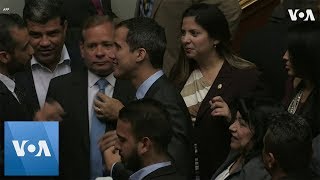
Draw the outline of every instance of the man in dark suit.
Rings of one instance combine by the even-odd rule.
[[[125,167],[135,172],[128,178],[138,180],[142,179],[147,180],[151,179],[168,180],[166,179],[184,180],[188,178],[180,175],[173,164],[172,164],[170,156],[168,154],[168,144],[170,143],[173,133],[172,128],[172,124],[169,113],[161,103],[152,99],[145,98],[145,99],[134,101],[129,104],[120,110],[116,131],[119,139],[115,145],[115,149],[109,149],[105,151],[106,162],[108,162],[108,154],[119,151],[119,154]]]
[[[14,73],[23,70],[24,66],[31,58],[33,50],[29,43],[29,37],[27,29],[24,25],[23,20],[18,15],[14,14],[0,14],[0,40],[0,94],[0,131],[2,134],[0,137],[0,176],[3,177],[3,141],[4,121],[13,120],[29,120],[32,118],[31,114],[28,109],[28,105],[25,100],[25,96],[22,89],[15,84],[13,77]]]
[[[123,79],[129,79],[133,85],[137,89],[136,96],[137,99],[150,98],[157,100],[164,104],[171,117],[174,135],[169,145],[169,153],[173,158],[178,170],[182,173],[188,176],[191,175],[191,169],[192,165],[190,136],[191,126],[191,121],[185,104],[180,94],[173,85],[167,78],[162,71],[163,57],[166,45],[166,41],[164,29],[153,20],[149,18],[141,18],[143,17],[126,20],[122,22],[116,27],[115,36],[115,42],[116,50],[114,64],[114,74],[116,78]],[[122,106],[119,102],[113,99],[101,97],[106,103],[97,102],[96,106],[101,109],[104,116],[114,119],[118,118],[118,113]],[[110,144],[110,142],[105,142],[101,144]]]
[[[115,128],[117,122],[106,119],[98,119],[100,109],[96,108],[93,103],[95,101],[98,90],[101,96],[104,92],[107,96],[119,99],[123,104],[134,98],[134,89],[129,82],[115,79],[112,73],[114,55],[113,36],[114,27],[112,22],[106,16],[95,16],[89,18],[84,24],[82,32],[82,40],[80,46],[81,54],[84,60],[86,67],[75,72],[55,78],[50,83],[47,100],[53,99],[59,103],[64,110],[64,114],[61,115],[62,119],[60,126],[60,177],[63,179],[93,179],[103,175],[104,171],[102,158],[98,143],[99,138],[107,131]],[[99,82],[102,81],[106,82],[106,87],[100,91]],[[92,133],[98,133],[100,127],[103,127],[101,134],[95,135]],[[100,157],[94,157],[93,152]],[[98,122],[99,127],[95,126]]]
[[[67,22],[62,15],[62,5],[60,1],[46,0],[28,0],[25,5],[23,13],[23,17],[27,25],[30,37],[30,44],[34,50],[34,54],[31,60],[27,65],[26,71],[17,74],[15,78],[18,85],[26,88],[26,94],[32,103],[32,107],[34,112],[43,107],[45,100],[50,80],[55,77],[69,73],[79,67],[80,67],[79,55],[72,55],[72,51],[68,51],[64,43],[67,26]]]

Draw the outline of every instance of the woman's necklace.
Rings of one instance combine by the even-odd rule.
[[[291,102],[288,108],[288,112],[291,114],[295,114],[296,111],[298,107],[303,94],[303,90],[301,89],[296,95]]]

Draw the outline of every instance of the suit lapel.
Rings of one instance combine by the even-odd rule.
[[[73,72],[72,79],[72,89],[76,91],[72,95],[71,93],[72,98],[70,106],[74,106],[72,113],[74,114],[73,123],[83,126],[81,128],[82,130],[81,135],[83,139],[84,145],[86,150],[89,152],[89,123],[88,102],[88,73],[87,71],[84,67],[83,70]],[[81,99],[83,100],[78,100]]]
[[[200,106],[199,110],[197,114],[197,120],[200,119],[202,119],[202,117],[208,109],[209,110],[210,110],[210,106],[209,102],[213,97],[218,96],[223,96],[228,89],[231,84],[232,80],[232,67],[225,61],[218,74],[209,91],[202,102]],[[226,99],[223,100],[227,101]]]
[[[166,80],[166,76],[164,75],[163,75],[155,81],[151,86],[145,95],[145,97],[153,97],[156,92],[157,92],[160,87],[161,89],[161,83],[162,85],[165,80]]]
[[[166,166],[156,170],[153,172],[152,172],[142,179],[145,180],[153,179],[163,176],[167,176],[171,174],[175,174],[176,172],[176,170],[174,166],[172,165],[168,165],[170,166]]]
[[[128,80],[123,80],[117,79],[115,85],[113,94],[113,98],[120,100],[122,103],[126,104],[126,103],[131,101],[134,100],[135,96],[135,92],[136,92],[135,88],[132,86],[131,82],[127,81]]]
[[[32,71],[31,69],[31,65],[26,71],[27,75],[26,76],[26,80],[25,84],[26,83],[24,87],[25,87],[28,92],[27,94],[30,94],[30,101],[32,102],[34,111],[38,111],[36,110],[40,109],[39,101],[37,95],[34,82],[33,77]]]

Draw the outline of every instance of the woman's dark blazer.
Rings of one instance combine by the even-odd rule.
[[[230,104],[235,98],[250,95],[257,91],[263,90],[263,86],[259,80],[259,73],[255,68],[247,69],[238,69],[232,66],[227,62],[225,61],[219,73],[206,96],[200,106],[197,116],[193,133],[194,141],[198,147],[198,153],[200,173],[200,178],[203,180],[210,179],[212,175],[225,160],[230,150],[230,134],[228,129],[230,124],[223,117],[212,117],[209,101],[216,96],[221,96],[230,107]]]
[[[271,177],[264,167],[263,161],[261,156],[255,156],[249,160],[244,164],[240,166],[232,173],[225,179],[227,180],[269,180],[272,178]],[[230,166],[230,164],[234,162],[240,156],[239,152],[235,151],[231,151],[226,160],[218,169],[214,174],[211,179],[212,180],[213,180],[226,169]]]

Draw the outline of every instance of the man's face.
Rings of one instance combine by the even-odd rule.
[[[126,41],[128,30],[126,27],[120,27],[115,30],[115,39],[114,37],[116,51],[115,51],[114,72],[114,76],[117,78],[126,79],[130,79],[130,78],[135,70],[137,65],[136,64],[137,55],[138,55],[136,51],[130,52],[130,48]]]
[[[34,50],[34,55],[37,60],[42,64],[46,66],[56,65],[60,60],[61,53],[64,43],[67,26],[66,22],[61,26],[61,21],[59,17],[47,21],[49,22],[42,24],[38,23],[27,20],[27,26],[29,31],[30,39],[30,43]]]
[[[142,168],[142,161],[138,151],[138,143],[132,133],[131,125],[130,123],[119,120],[117,123],[116,133],[117,132],[118,139],[115,146],[119,151],[119,155],[121,156],[121,160],[127,168],[133,171],[136,171]]]
[[[8,63],[8,70],[10,75],[20,71],[23,71],[26,64],[31,58],[33,53],[33,50],[29,43],[30,38],[29,37],[28,32],[26,28],[21,28],[15,27],[10,30],[10,33],[12,37],[15,42],[15,47],[13,51],[10,55],[10,60]]]
[[[114,31],[112,23],[107,23],[96,26],[90,28],[83,31],[82,33],[84,41],[80,44],[81,54],[85,61],[85,63],[89,70],[98,75],[102,76],[106,76],[110,74],[113,70],[113,61],[115,57],[114,52],[113,33]]]

